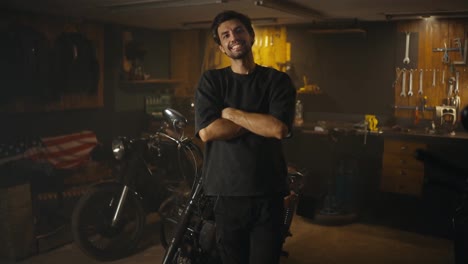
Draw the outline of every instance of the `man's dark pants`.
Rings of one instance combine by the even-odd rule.
[[[272,264],[279,263],[280,254],[282,249],[283,233],[284,195],[278,195],[254,197],[229,197],[223,196],[215,197],[215,206],[216,236],[218,248],[223,262],[223,264]]]

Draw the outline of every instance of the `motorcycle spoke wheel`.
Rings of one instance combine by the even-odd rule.
[[[117,186],[106,186],[93,189],[80,199],[74,211],[72,218],[72,233],[75,241],[82,250],[87,254],[98,260],[112,260],[124,257],[131,253],[136,247],[143,233],[146,217],[142,207],[138,200],[132,195],[128,195],[122,210],[118,223],[114,226],[111,225],[112,221],[120,194],[121,188]]]
[[[160,227],[160,242],[164,249],[168,249],[169,242],[173,236],[181,215],[183,208],[183,203],[185,200],[175,194],[167,199],[162,203],[160,208],[158,212],[161,218]]]

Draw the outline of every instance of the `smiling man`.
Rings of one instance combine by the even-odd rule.
[[[287,174],[287,167],[282,148],[282,140],[290,134],[294,115],[295,89],[288,75],[274,69],[257,65],[254,61],[252,51],[255,35],[250,19],[243,14],[233,11],[225,11],[215,17],[212,24],[212,32],[214,40],[219,46],[220,51],[230,58],[231,66],[220,69],[206,71],[201,77],[195,96],[195,116],[196,134],[205,144],[205,158],[203,172],[205,194],[213,198],[216,229],[217,244],[223,263],[254,264],[273,264],[279,262],[282,240],[283,200],[287,190],[286,178]]]

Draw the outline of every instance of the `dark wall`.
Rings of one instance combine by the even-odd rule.
[[[385,114],[393,112],[390,107],[393,102],[394,93],[392,86],[395,74],[395,49],[396,25],[389,22],[377,22],[360,25],[366,30],[366,34],[357,33],[315,34],[308,32],[308,27],[288,27],[288,40],[292,44],[291,58],[293,65],[291,75],[297,88],[304,87],[303,76],[307,76],[310,84],[317,84],[327,98],[321,98],[317,103],[312,101],[316,106],[305,106],[311,111],[324,112],[364,114]]]
[[[122,86],[120,81],[122,54],[122,30],[130,30],[116,25],[104,25],[104,76],[100,76],[104,82],[104,107],[92,109],[78,109],[62,111],[40,112],[0,113],[1,127],[0,132],[1,142],[11,142],[21,138],[38,136],[43,137],[66,134],[86,130],[95,131],[99,140],[105,144],[109,144],[114,136],[120,135],[131,136],[138,136],[147,127],[147,118],[144,113],[144,95],[152,94],[161,87],[157,86],[141,89],[137,93]],[[155,52],[147,54],[151,60],[148,64],[148,68],[152,76],[158,76],[162,78],[168,78],[169,70],[169,34],[165,32],[142,29],[129,29],[137,31],[142,40],[148,39]]]

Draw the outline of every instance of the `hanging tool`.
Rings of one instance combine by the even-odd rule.
[[[459,93],[459,71],[456,72],[455,88],[454,92],[457,96]]]
[[[461,99],[459,95],[456,95],[453,100],[453,106],[455,106],[457,110],[457,114],[458,113],[461,105]]]
[[[468,39],[468,35],[467,33],[465,39],[464,43],[464,47],[462,47],[462,43],[460,38],[456,38],[454,39],[456,47],[454,48],[448,48],[446,43],[444,43],[444,48],[435,48],[434,47],[433,52],[444,52],[444,54],[442,58],[442,62],[448,64],[450,63],[450,60],[448,52],[455,51],[459,51],[460,55],[463,60],[461,61],[453,61],[452,63],[456,65],[462,65],[466,64],[467,60],[467,56],[468,42],[467,37]]]
[[[466,38],[468,38],[468,34],[467,32],[466,36],[464,43],[464,48],[461,47],[461,42],[459,38],[458,41],[458,48],[461,56],[463,60],[461,61],[455,61],[452,63],[458,65],[462,65],[466,64],[467,60],[468,40]]]
[[[443,63],[447,63],[447,65],[450,61],[448,53],[447,45],[448,44],[444,43],[444,48],[445,46],[444,52],[444,56],[443,54],[442,61]]]
[[[413,123],[415,125],[419,124],[420,118],[421,120],[421,116],[420,112],[419,107],[416,107],[414,112],[414,116]]]
[[[427,103],[427,96],[424,96],[420,98],[420,109],[424,112],[426,110],[428,110]]]
[[[456,80],[454,77],[450,77],[452,78],[449,78],[448,82],[449,84],[449,88],[447,98],[448,102],[450,102],[450,98],[451,98],[453,91],[453,86]]]
[[[405,59],[404,57],[403,62],[404,64],[408,64],[410,63],[409,52],[410,36],[410,32],[406,32],[406,40],[405,55]]]
[[[402,71],[403,72],[402,75],[402,89],[400,95],[400,96],[405,97],[406,97],[406,70],[404,67]]]
[[[393,83],[392,87],[394,88],[400,79],[401,77],[402,69],[401,71],[399,67],[397,67],[396,70],[396,74],[395,81]]]
[[[420,69],[419,76],[419,87],[418,94],[421,95],[423,94],[423,69]]]
[[[420,106],[405,106],[395,105],[392,107],[396,110],[415,110],[420,108]],[[435,110],[435,107],[427,106],[423,109],[426,111],[426,110],[429,111]]]
[[[444,78],[445,80],[445,70],[443,70],[442,74],[441,83],[444,84],[445,83]]]
[[[455,38],[454,40],[456,47],[457,47],[461,57],[463,58],[463,52],[460,38]]]
[[[433,69],[433,77],[432,86],[435,87],[436,85],[436,69]]]
[[[427,96],[423,96],[425,97],[421,97],[420,101],[418,106],[411,106],[395,105],[391,106],[396,110],[416,110],[416,108],[419,112],[419,110],[424,111],[432,111],[436,109],[436,108],[431,106],[427,106],[427,100],[428,102]]]
[[[409,83],[409,87],[408,96],[412,96],[413,94],[412,88],[413,84],[413,69],[410,69]]]

